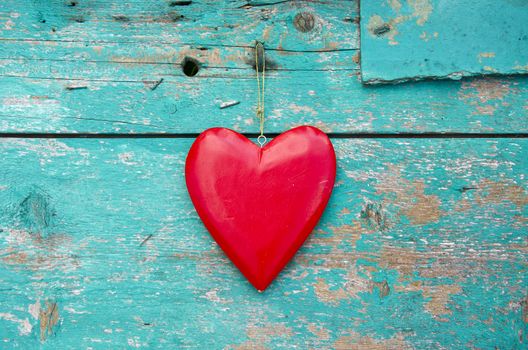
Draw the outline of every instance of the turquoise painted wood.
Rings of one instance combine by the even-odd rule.
[[[0,144],[0,223],[0,342],[3,348],[82,349],[151,348],[242,349],[275,348],[328,349],[522,348],[526,346],[527,316],[527,218],[528,213],[527,140],[446,139],[426,140],[334,140],[338,161],[337,185],[327,211],[306,245],[265,293],[257,293],[221,253],[200,222],[187,195],[183,177],[184,159],[192,140],[46,140],[4,139]]]
[[[495,76],[371,86],[363,84],[372,53],[359,38],[386,45],[388,34],[373,39],[363,33],[370,20],[362,12],[377,3],[361,1],[362,21],[358,1],[223,1],[5,0],[0,6],[0,293],[0,349],[96,349],[147,348],[172,349],[522,349],[527,347],[528,317],[528,139],[524,138],[424,138],[423,133],[455,133],[496,134],[528,132],[528,76]],[[266,131],[278,133],[300,124],[311,124],[348,138],[333,138],[338,158],[337,184],[327,211],[306,245],[267,291],[259,295],[227,260],[204,229],[188,197],[183,180],[184,159],[193,139],[181,133],[196,133],[213,126],[226,126],[246,133],[259,131],[254,115],[256,87],[252,48],[255,38],[265,41],[267,61]],[[492,54],[484,55],[470,67],[487,64],[502,73],[507,60],[503,54],[525,49],[505,42]],[[419,28],[415,18],[398,24],[397,50],[404,46],[421,54],[424,41],[405,39]],[[429,3],[434,8],[422,28],[450,23],[451,18],[436,19],[440,1],[401,1],[402,17],[411,5],[425,12]],[[419,74],[411,72],[412,65],[390,67],[399,80],[421,76],[438,77],[439,72],[431,67]],[[132,139],[134,133],[173,133],[177,138]],[[98,137],[89,139],[53,138],[60,133],[91,133]],[[409,133],[423,138],[385,139],[380,134]],[[197,62],[193,77],[185,75],[185,62]],[[46,133],[50,139],[37,139],[12,133]],[[376,139],[356,139],[345,133],[371,133]],[[451,59],[457,56],[432,50],[431,57]],[[124,139],[102,139],[101,133],[113,133]],[[442,28],[436,41],[451,29]],[[513,0],[504,9],[522,4]],[[383,58],[381,47],[374,59]]]
[[[296,51],[315,50],[349,50],[358,48],[358,31],[357,24],[359,13],[357,1],[339,0],[325,2],[260,0],[195,0],[191,1],[153,0],[132,0],[124,2],[97,0],[34,0],[24,4],[14,0],[5,0],[0,8],[4,25],[0,32],[3,38],[9,40],[27,40],[40,39],[45,40],[132,43],[163,42],[169,44],[194,43],[200,41],[204,44],[240,47],[260,37],[273,48]],[[316,16],[307,23],[294,22],[295,16],[300,12],[311,12]]]
[[[364,83],[397,82],[427,78],[440,78],[459,79],[464,76],[487,74],[524,74],[528,72],[528,2],[521,0],[465,0],[453,2],[437,0],[377,0],[361,2],[361,49],[362,67],[361,76]]]
[[[30,4],[9,0],[0,9],[0,80],[0,129],[5,132],[100,132],[111,133],[150,132],[195,133],[217,124],[245,132],[258,131],[254,116],[255,96],[254,59],[251,46],[255,39],[265,40],[268,60],[267,128],[268,132],[279,132],[300,124],[314,124],[329,132],[416,132],[528,132],[528,77],[514,77],[406,84],[399,86],[363,87],[359,77],[357,3],[353,1],[311,2],[282,2],[266,6],[242,6],[237,2],[194,2],[183,7],[164,1],[136,1],[130,2],[76,1],[73,7],[69,1],[35,1]],[[199,60],[201,67],[193,78],[182,73],[181,64],[186,56]],[[318,24],[306,33],[295,17],[310,13]],[[166,15],[174,10],[188,18],[174,22],[158,20],[162,12]],[[223,22],[216,30],[205,25],[219,21]],[[222,103],[239,102],[231,107],[221,109]],[[128,22],[111,16],[128,16]],[[83,21],[73,20],[74,16],[83,16]],[[324,46],[324,42],[332,42],[331,48]]]

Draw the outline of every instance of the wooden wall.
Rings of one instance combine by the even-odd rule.
[[[0,272],[0,348],[87,349],[155,348],[230,349],[518,349],[526,347],[528,327],[528,139],[528,80],[526,76],[496,76],[375,86],[361,84],[359,38],[360,22],[358,1],[216,1],[6,0],[0,6]],[[265,293],[257,293],[217,248],[196,214],[186,192],[183,171],[186,154],[196,133],[216,125],[251,134],[258,132],[253,44],[256,39],[266,42],[266,131],[272,135],[302,124],[313,124],[330,133],[339,159],[336,188],[321,222],[291,263]],[[440,1],[429,1],[433,12]]]

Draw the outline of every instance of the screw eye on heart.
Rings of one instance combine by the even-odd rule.
[[[189,194],[198,214],[210,234],[233,263],[257,290],[264,291],[292,258],[317,224],[328,202],[335,182],[336,160],[334,149],[326,134],[313,126],[301,126],[282,133],[267,144],[263,132],[263,110],[260,97],[256,115],[261,118],[260,147],[239,133],[226,128],[211,128],[200,134],[191,147],[186,159],[185,176]],[[258,56],[257,52],[257,73],[258,77]]]

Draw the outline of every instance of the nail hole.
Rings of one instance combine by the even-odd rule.
[[[77,5],[77,1],[70,1],[69,6],[74,7]]]
[[[182,67],[183,73],[187,76],[191,77],[196,75],[198,72],[200,68],[199,62],[195,59],[190,57],[185,57],[182,63]]]
[[[391,26],[389,24],[385,23],[383,23],[383,24],[375,28],[374,28],[372,32],[377,36],[382,36],[387,33],[391,30]]]

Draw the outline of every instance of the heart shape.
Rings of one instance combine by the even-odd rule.
[[[301,126],[283,133],[261,148],[239,133],[225,128],[211,128],[200,134],[192,145],[186,159],[185,174],[188,191],[198,214],[212,236],[229,258],[256,289],[264,291],[296,253],[318,222],[330,197],[335,180],[336,164],[334,149],[327,135],[315,127]]]

